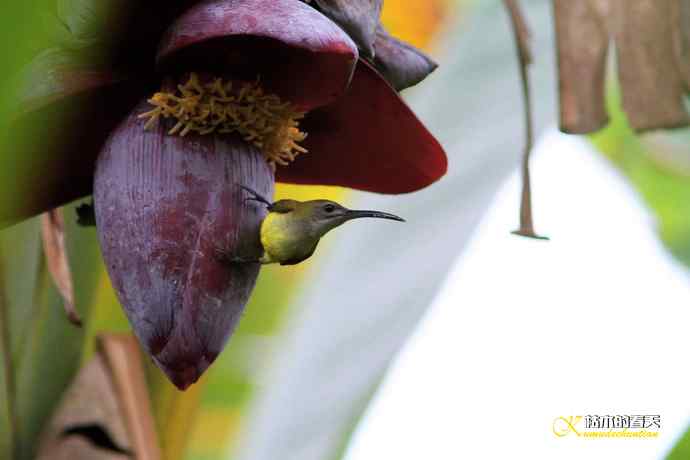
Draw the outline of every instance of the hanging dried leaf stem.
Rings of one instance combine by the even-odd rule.
[[[529,44],[529,37],[530,33],[516,0],[503,0],[509,13],[516,43],[516,49],[518,57],[524,102],[525,120],[525,146],[522,163],[522,175],[523,183],[520,212],[520,228],[512,233],[518,235],[538,239],[548,239],[548,238],[537,235],[534,229],[532,213],[530,176],[529,164],[530,156],[533,145],[533,121],[529,78],[528,67],[532,60]]]
[[[41,220],[42,228],[43,248],[48,268],[54,283],[62,297],[65,311],[70,322],[78,327],[82,327],[82,321],[75,307],[74,300],[74,295],[71,271],[66,247],[63,216],[60,209],[55,209],[43,214]]]

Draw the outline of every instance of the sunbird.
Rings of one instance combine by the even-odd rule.
[[[284,199],[272,203],[255,191],[244,185],[240,186],[252,196],[248,199],[260,202],[266,206],[269,212],[262,222],[260,229],[260,240],[264,251],[262,256],[258,259],[253,260],[227,254],[219,248],[218,252],[222,259],[234,263],[256,263],[267,264],[278,263],[282,265],[295,265],[307,259],[314,253],[320,239],[331,230],[351,220],[359,218],[378,218],[406,222],[402,218],[385,212],[365,210],[350,210],[335,202],[328,200],[299,201],[290,199]]]

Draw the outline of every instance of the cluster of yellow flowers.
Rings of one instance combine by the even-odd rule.
[[[191,132],[203,135],[213,133],[239,133],[244,139],[260,148],[270,164],[288,165],[299,154],[307,151],[298,144],[308,136],[299,129],[299,121],[306,113],[296,111],[289,102],[282,102],[278,96],[265,93],[258,82],[242,84],[239,88],[233,88],[233,82],[225,82],[220,78],[211,79],[207,82],[201,82],[197,74],[192,73],[185,84],[178,85],[175,93],[159,92],[147,101],[156,108],[138,117],[148,119],[144,129],[152,128],[161,118],[173,118],[178,121],[168,132],[172,135],[177,134],[184,136]]]

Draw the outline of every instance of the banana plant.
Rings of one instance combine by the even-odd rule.
[[[98,338],[104,331],[130,334],[130,328],[102,259],[97,231],[77,224],[81,209],[88,201],[73,202],[52,214],[22,221],[0,231],[0,333],[2,356],[0,407],[0,452],[4,458],[31,459],[38,455],[57,455],[48,440],[72,439],[114,452],[145,455],[123,440],[118,428],[98,425],[60,426],[79,392],[96,381],[104,393],[117,390],[119,378],[100,380],[92,376],[112,373],[118,375],[116,351],[108,351],[109,336]],[[267,270],[261,275],[244,320],[234,335],[232,348],[220,357],[215,368],[184,393],[179,391],[141,350],[127,346],[128,353],[140,355],[148,402],[140,407],[143,415],[150,413],[160,450],[147,458],[182,459],[188,451],[196,458],[195,447],[207,456],[215,456],[237,441],[237,426],[243,423],[258,381],[256,359],[266,359],[267,343],[281,328],[287,315],[287,306],[306,269],[302,267],[290,272]],[[19,151],[37,139],[50,149],[50,113],[28,128],[14,123],[23,113],[14,112],[26,81],[16,78],[36,54],[58,42],[63,50],[43,52],[38,69],[52,78],[51,69],[73,70],[75,54],[92,63],[109,58],[101,50],[110,45],[101,38],[104,30],[115,33],[119,21],[94,21],[112,8],[114,2],[95,2],[80,0],[38,0],[10,7],[14,10],[2,16],[3,33],[9,34],[4,43],[21,43],[12,53],[7,52],[8,72],[0,78],[4,92],[0,107],[3,152]],[[428,44],[429,36],[439,22],[440,1],[415,16],[413,3],[391,1],[383,14],[389,30],[374,22],[373,35],[356,30],[358,20],[340,16],[330,2],[316,2],[321,13],[341,22],[359,42],[375,38],[383,44],[378,58],[369,60],[400,88],[420,78],[418,73],[397,74],[395,66],[384,57],[401,45],[388,33],[402,31],[419,44]],[[12,221],[47,196],[58,196],[69,189],[53,188],[49,195],[40,183],[54,188],[58,175],[63,173],[53,160],[30,155],[8,154],[0,159],[4,193],[0,199],[3,228]],[[338,188],[277,186],[277,197],[342,199],[346,194]],[[54,89],[32,81],[32,86],[38,93]],[[81,166],[78,160],[70,164],[70,171],[78,176]],[[209,432],[216,435],[212,450],[206,442]],[[404,53],[417,53],[411,48],[405,48]],[[87,148],[88,142],[72,145]],[[77,176],[75,184],[84,184]]]

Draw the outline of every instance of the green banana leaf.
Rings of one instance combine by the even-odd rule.
[[[611,86],[608,103],[612,121],[607,128],[591,137],[592,142],[633,185],[657,219],[659,236],[672,255],[686,266],[690,266],[690,167],[690,128],[644,134],[635,134],[628,124],[625,115],[620,108],[620,95],[617,87]]]
[[[15,458],[32,459],[40,432],[80,365],[86,336],[85,332],[69,323],[63,309],[63,299],[57,291],[45,263],[41,244],[40,223],[37,217],[0,233],[0,263],[2,299],[0,306],[2,310],[3,358],[12,365],[3,367],[3,404],[12,423],[3,423],[0,427],[3,452],[15,452]],[[67,221],[67,246],[72,259],[73,277],[81,284],[75,295],[75,302],[83,318],[87,321],[91,314],[100,265],[95,235],[81,235],[74,223]],[[67,214],[75,212],[72,206],[66,209]],[[15,435],[13,446],[10,438],[11,434]]]
[[[690,431],[687,431],[676,443],[670,451],[665,458],[668,460],[687,460],[690,456]]]
[[[69,324],[63,311],[62,299],[55,288],[43,258],[40,223],[37,218],[0,232],[0,324],[3,365],[0,374],[0,454],[1,458],[32,459],[40,431],[80,364],[85,333]],[[25,160],[6,144],[7,125],[13,116],[22,82],[14,78],[34,54],[48,43],[50,33],[41,26],[44,15],[35,15],[36,11],[46,11],[47,2],[34,0],[25,2],[6,2],[0,15],[0,40],[3,44],[3,71],[0,77],[0,147],[3,167],[0,173],[0,207],[12,200],[20,199],[24,189],[15,180],[22,167]],[[88,318],[92,302],[95,268],[98,260],[94,238],[78,239],[69,223],[67,248],[75,257],[73,273],[86,286],[77,292],[76,301],[84,317]]]

